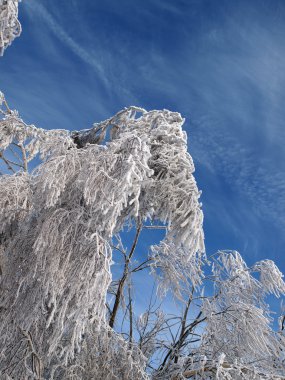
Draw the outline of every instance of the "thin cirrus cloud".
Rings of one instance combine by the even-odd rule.
[[[108,84],[108,80],[105,73],[104,67],[98,62],[98,58],[87,50],[83,48],[81,44],[75,41],[55,19],[42,3],[35,0],[30,0],[26,5],[31,16],[41,17],[49,28],[60,41],[70,48],[73,53],[86,63],[90,65],[97,73],[99,77],[103,80],[105,84]]]
[[[80,9],[82,9],[82,4],[78,0],[74,0],[70,2],[63,2],[62,7],[63,11],[60,11],[57,5],[51,1],[41,1],[31,0],[24,5],[27,7],[27,13],[31,17],[41,18],[45,25],[60,42],[84,63],[88,65],[96,77],[97,81],[102,82],[102,86],[108,94],[116,98],[120,98],[124,106],[137,103],[138,99],[129,87],[127,81],[118,73],[123,71],[121,66],[118,61],[119,60],[124,63],[124,68],[128,67],[129,63],[127,53],[124,60],[124,53],[126,53],[120,44],[110,47],[104,35],[100,34],[100,25],[91,26],[85,23],[84,17],[87,14],[80,15]],[[101,103],[104,102],[104,95],[98,91],[97,104],[100,103],[100,108],[108,108]],[[72,17],[69,24],[65,14],[66,10],[71,10]],[[46,40],[46,31],[42,33],[42,41]],[[81,21],[77,20],[76,13],[82,17]],[[72,29],[72,33],[68,32],[68,28]],[[60,47],[56,44],[56,51]],[[63,55],[62,60],[67,59]],[[93,86],[91,81],[88,85]],[[56,19],[55,14],[59,17]]]
[[[195,36],[200,53],[195,52],[190,43],[186,45],[180,65],[176,71],[171,58],[161,54],[154,53],[145,71],[149,80],[164,93],[176,93],[177,103],[185,113],[190,106],[192,119],[190,134],[192,151],[199,162],[221,176],[223,180],[232,186],[234,192],[241,193],[247,198],[258,215],[270,219],[275,224],[284,227],[284,215],[285,211],[284,192],[285,188],[284,169],[285,156],[283,146],[285,137],[284,132],[285,111],[283,106],[285,95],[285,81],[283,68],[285,63],[285,48],[281,37],[282,26],[274,32],[270,30],[270,25],[266,25],[267,29],[257,23],[241,25],[241,20],[231,17],[231,23]],[[164,69],[161,73],[153,68],[163,64]]]

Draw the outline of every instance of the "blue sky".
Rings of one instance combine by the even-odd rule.
[[[0,88],[5,94],[12,108],[17,108],[24,119],[40,127],[76,129],[89,128],[94,121],[104,120],[125,106],[135,105],[150,109],[167,108],[181,113],[186,119],[185,128],[189,137],[189,151],[195,159],[197,185],[203,192],[202,199],[205,218],[206,247],[209,255],[219,249],[238,249],[249,264],[266,257],[274,260],[285,273],[284,245],[285,209],[285,109],[284,105],[285,95],[285,2],[281,0],[218,0],[104,0],[25,0],[20,5],[20,18],[24,31],[0,60]]]

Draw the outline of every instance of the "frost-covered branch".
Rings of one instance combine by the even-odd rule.
[[[129,274],[130,270],[129,268],[130,262],[135,251],[138,241],[139,235],[141,230],[141,226],[138,226],[137,229],[136,233],[130,252],[125,258],[123,273],[118,283],[117,289],[116,291],[114,304],[112,310],[110,314],[109,325],[113,329],[114,325],[117,314],[120,304],[120,303],[124,290],[125,283]]]
[[[13,40],[21,34],[21,25],[18,19],[18,4],[20,0],[0,0],[0,56],[4,55],[4,51],[13,41]]]
[[[278,296],[284,293],[284,284],[283,277],[273,262],[267,260],[258,263],[249,269],[237,251],[221,251],[213,259],[212,271],[214,280],[214,292],[213,296],[202,297],[199,320],[204,321],[201,337],[195,345],[187,344],[188,354],[183,350],[176,350],[176,361],[169,353],[163,364],[155,375],[155,379],[161,379],[200,378],[206,380],[217,378],[226,380],[255,379],[284,379],[285,375],[284,366],[284,336],[282,330],[276,333],[272,326],[272,319],[265,298],[268,293]],[[259,272],[259,278],[255,276]]]

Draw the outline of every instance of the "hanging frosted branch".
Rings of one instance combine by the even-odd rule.
[[[276,265],[272,260],[264,260],[259,262],[254,265],[253,270],[260,273],[260,282],[262,285],[263,289],[266,293],[273,294],[277,297],[285,293],[285,284],[283,280],[284,276],[280,271]]]
[[[193,175],[194,169],[193,161],[187,150],[187,137],[182,128],[184,120],[179,113],[171,112],[166,110],[146,112],[143,108],[131,107],[121,111],[111,118],[101,123],[95,124],[92,129],[81,132],[77,132],[72,135],[78,147],[82,147],[92,143],[100,144],[104,143],[106,136],[110,136],[111,144],[120,144],[131,136],[138,139],[143,145],[142,149],[144,153],[145,161],[139,164],[148,169],[148,174],[145,178],[140,180],[139,191],[132,201],[136,206],[140,220],[159,220],[166,224],[167,232],[165,239],[158,245],[153,247],[152,264],[154,271],[158,268],[163,272],[160,285],[163,292],[171,288],[177,296],[181,296],[181,288],[184,281],[191,272],[191,277],[197,286],[201,274],[201,261],[204,250],[203,215],[199,201],[200,194]],[[171,271],[170,267],[177,268],[179,256],[179,269]]]
[[[0,176],[0,233],[4,232],[7,226],[9,226],[15,219],[18,223],[25,219],[26,215],[30,210],[32,206],[31,202],[32,196],[29,176],[25,173],[20,173],[13,175],[6,175]]]
[[[278,296],[284,293],[284,283],[280,272],[274,263],[267,260],[260,262],[249,268],[237,251],[221,251],[211,257],[212,269],[212,274],[209,278],[213,284],[213,295],[206,296],[193,288],[194,293],[190,300],[190,305],[200,300],[199,311],[196,317],[191,321],[184,318],[181,324],[182,340],[181,334],[177,336],[167,351],[159,367],[152,375],[152,380],[169,380],[192,379],[211,380],[215,379],[234,380],[281,380],[285,379],[284,364],[284,358],[285,340],[282,328],[280,332],[274,331],[272,318],[265,298],[268,293]],[[209,285],[207,291],[211,291]]]
[[[266,260],[258,263],[250,269],[237,251],[220,251],[213,259],[212,271],[214,282],[214,296],[202,298],[200,316],[196,322],[203,321],[204,325],[200,342],[197,347],[189,345],[190,355],[185,355],[183,351],[177,354],[178,359],[169,363],[154,375],[154,379],[162,379],[199,378],[206,380],[215,378],[228,380],[253,379],[284,379],[284,337],[282,333],[275,332],[272,327],[272,320],[265,297],[268,292],[278,296],[285,293],[284,284],[279,270],[273,263]],[[259,279],[254,275],[257,271],[261,273]]]
[[[20,0],[0,0],[0,56],[3,56],[5,50],[13,41],[17,37],[21,34],[21,25],[18,19],[18,4]]]
[[[19,171],[27,172],[31,161],[38,156],[41,160],[45,160],[50,156],[58,156],[62,154],[64,155],[68,149],[75,146],[73,140],[70,136],[70,132],[63,130],[46,130],[38,128],[33,125],[27,125],[20,117],[17,111],[10,109],[3,93],[0,92],[0,160],[3,163],[5,171],[15,173]]]

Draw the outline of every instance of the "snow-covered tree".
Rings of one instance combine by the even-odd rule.
[[[11,174],[4,174],[0,177],[1,243],[1,312],[0,324],[1,372],[18,379],[33,374],[50,378],[62,376],[62,366],[70,369],[79,358],[90,333],[105,325],[105,298],[110,281],[111,239],[126,225],[140,225],[147,220],[162,220],[168,227],[164,240],[154,248],[153,265],[162,271],[164,288],[172,284],[176,294],[180,294],[181,282],[195,266],[199,269],[200,258],[204,250],[202,224],[202,214],[198,200],[200,195],[192,173],[194,169],[192,160],[187,151],[186,136],[181,127],[184,121],[179,114],[167,111],[147,111],[131,107],[120,112],[110,119],[95,125],[91,130],[71,133],[67,131],[44,130],[25,124],[15,111],[9,109],[3,95],[1,97],[3,119],[0,123],[0,141],[1,157]],[[29,173],[28,166],[38,153],[42,163]],[[109,142],[103,143],[107,132],[110,137]],[[179,271],[175,269],[176,265],[179,256]],[[80,367],[84,369],[85,363],[79,362]]]
[[[184,121],[178,113],[167,111],[147,111],[134,107],[127,108],[106,121],[96,124],[89,130],[74,132],[59,130],[44,130],[25,124],[16,111],[12,111],[1,93],[0,156],[2,163],[2,174],[0,178],[0,212],[1,222],[0,261],[1,265],[0,302],[0,375],[9,379],[90,379],[101,378],[144,379],[214,378],[227,379],[284,379],[284,333],[274,331],[269,310],[264,299],[268,293],[277,296],[285,293],[285,285],[280,272],[272,261],[261,261],[249,269],[237,252],[220,252],[208,260],[212,265],[212,275],[204,277],[201,264],[206,265],[203,242],[202,217],[199,200],[200,195],[193,176],[194,166],[187,149],[186,135],[181,128]],[[166,291],[171,290],[180,301],[187,300],[183,317],[175,316],[179,324],[169,325],[169,317],[159,309],[154,312],[150,309],[137,319],[131,339],[125,340],[112,329],[124,293],[140,231],[144,228],[158,227],[158,220],[166,232],[162,241],[151,248],[147,267],[158,274],[159,287]],[[126,256],[127,269],[117,285],[115,303],[109,309],[109,321],[106,306],[106,296],[111,280],[111,263],[113,250],[120,250],[120,232],[126,226],[137,229],[131,252]],[[146,373],[146,366],[154,356],[158,364]],[[164,338],[176,335],[169,343]],[[194,299],[196,315],[191,312]]]
[[[187,150],[187,137],[182,128],[184,121],[180,114],[166,110],[149,112],[137,107],[126,108],[109,119],[83,131],[45,130],[25,123],[16,111],[10,109],[4,95],[0,94],[0,378],[8,380],[97,379],[116,380],[177,380],[181,379],[224,380],[285,380],[284,315],[279,316],[279,330],[267,303],[268,295],[280,296],[285,294],[283,275],[271,260],[263,260],[249,268],[237,251],[221,251],[207,259],[204,251],[203,216],[199,200],[200,194],[193,176],[194,164]],[[151,293],[148,308],[140,316],[133,310],[134,276],[140,270],[148,270],[156,276],[160,295],[171,291],[177,305],[182,305],[182,313],[167,315]],[[0,48],[2,52],[21,31],[17,16],[18,0],[0,0]],[[147,257],[137,256],[141,231],[154,228],[164,229],[162,241],[151,246]],[[112,280],[111,265],[116,251],[123,256],[121,277]],[[123,242],[126,226],[130,232],[135,230],[133,244],[128,252]],[[130,328],[120,331],[116,324],[121,308]]]

